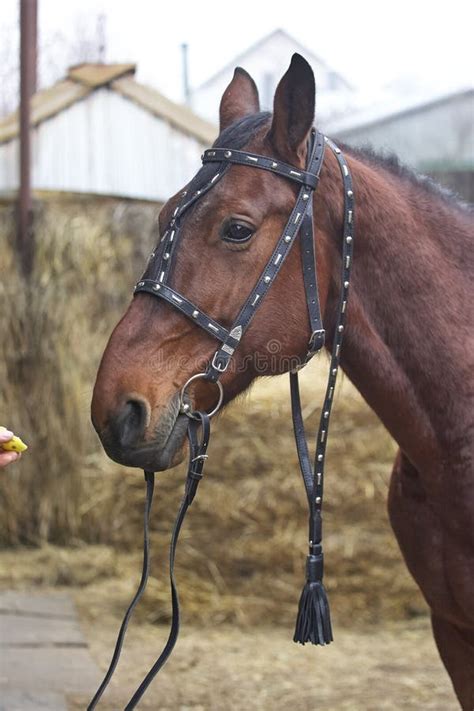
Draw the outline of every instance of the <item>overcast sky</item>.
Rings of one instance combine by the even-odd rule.
[[[182,95],[180,44],[189,43],[191,85],[198,85],[260,37],[279,27],[287,31],[360,89],[371,93],[382,86],[400,80],[409,80],[434,89],[446,90],[472,84],[473,50],[473,3],[466,0],[435,1],[399,0],[392,2],[385,0],[336,0],[296,2],[289,0],[204,0],[200,2],[187,0],[38,0],[40,40],[57,32],[72,36],[81,22],[86,26],[99,13],[106,14],[107,61],[132,61],[138,63],[138,79],[156,87],[173,99],[180,100]],[[3,29],[14,27],[19,0],[0,0],[0,22]]]

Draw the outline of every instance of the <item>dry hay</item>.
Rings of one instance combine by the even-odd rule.
[[[129,298],[130,289],[149,246],[150,210],[135,224],[117,219],[116,210],[128,211],[114,203],[86,203],[44,207],[38,230],[37,268],[28,290],[18,273],[11,248],[0,253],[2,277],[1,294],[4,338],[0,358],[0,397],[4,423],[16,429],[32,446],[22,462],[5,475],[0,490],[0,538],[5,546],[43,543],[41,548],[1,554],[0,585],[81,585],[81,599],[92,619],[106,611],[119,616],[138,577],[144,486],[142,474],[110,464],[100,449],[89,422],[89,403],[94,374],[108,334]],[[305,494],[299,477],[291,427],[286,377],[263,380],[221,416],[214,429],[205,476],[182,534],[177,564],[185,616],[194,621],[248,625],[262,622],[292,624],[303,577],[307,530]],[[393,441],[347,381],[338,388],[328,454],[324,520],[327,581],[331,602],[338,620],[351,624],[421,614],[425,608],[406,572],[387,521],[385,507],[388,479],[395,451]],[[148,595],[138,614],[150,621],[161,622],[169,619],[169,593],[166,572],[168,536],[183,488],[183,467],[158,475],[153,518],[153,574]],[[302,374],[307,431],[316,431],[327,359],[323,356]],[[4,210],[1,230],[10,234],[8,212]]]
[[[94,453],[98,449],[88,417],[91,387],[99,359],[112,325],[129,299],[138,263],[143,262],[150,239],[150,229],[156,208],[111,200],[58,199],[36,204],[35,236],[36,257],[34,270],[27,280],[22,276],[13,246],[15,237],[14,206],[4,205],[0,208],[0,274],[0,319],[2,338],[0,342],[0,410],[2,422],[20,434],[32,446],[20,466],[3,478],[0,490],[0,540],[5,544],[51,540],[64,543],[76,536],[82,537],[80,502],[83,491],[83,472],[94,465]],[[120,288],[111,289],[110,276]]]

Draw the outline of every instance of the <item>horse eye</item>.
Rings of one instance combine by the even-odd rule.
[[[253,229],[246,225],[236,222],[232,222],[226,226],[222,236],[225,241],[232,242],[237,242],[241,243],[249,240],[253,234]]]

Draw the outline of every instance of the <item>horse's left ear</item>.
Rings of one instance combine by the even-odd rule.
[[[306,154],[306,142],[314,120],[315,106],[315,82],[313,70],[307,61],[301,55],[294,53],[289,68],[280,81],[275,93],[273,118],[269,136],[272,143],[280,156],[286,161],[304,166]]]

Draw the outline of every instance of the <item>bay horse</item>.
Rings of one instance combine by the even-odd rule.
[[[357,198],[357,237],[341,367],[400,446],[391,477],[388,505],[391,523],[407,565],[430,607],[433,634],[463,711],[474,710],[474,335],[472,285],[474,266],[471,212],[447,193],[396,163],[370,153],[344,147]],[[183,459],[187,419],[179,410],[179,390],[216,349],[213,338],[163,301],[139,292],[111,335],[100,365],[92,399],[92,421],[108,455],[120,463],[159,472],[177,464]],[[241,304],[257,280],[294,205],[297,186],[270,173],[234,164],[217,185],[192,207],[185,220],[171,278],[172,285],[220,323],[231,325]],[[256,84],[244,70],[238,67],[220,102],[220,134],[215,144],[277,158],[304,170],[309,136],[315,115],[315,85],[313,71],[303,58],[295,54],[275,93],[273,113],[261,112]],[[233,356],[233,366],[222,375],[226,404],[247,388],[258,375],[284,373],[295,359],[303,359],[307,349],[308,325],[299,244],[295,243],[273,285]],[[329,349],[334,339],[341,266],[340,246],[343,209],[339,170],[335,156],[327,151],[313,207],[320,298]],[[200,410],[213,407],[214,387],[199,381],[191,393]],[[175,194],[160,211],[160,228],[168,224],[180,198]],[[271,346],[279,338],[278,354]]]

